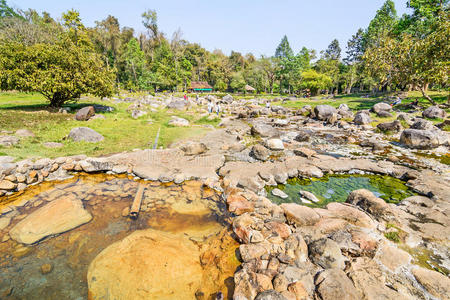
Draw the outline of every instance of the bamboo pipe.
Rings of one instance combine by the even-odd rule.
[[[140,209],[144,191],[145,190],[145,186],[141,184],[139,184],[137,192],[131,207],[130,210],[130,217],[134,219],[137,219]]]

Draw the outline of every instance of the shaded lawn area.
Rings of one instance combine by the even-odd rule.
[[[204,134],[210,130],[199,125],[216,125],[220,120],[209,120],[199,117],[195,112],[187,112],[169,111],[161,109],[134,120],[126,109],[132,103],[116,103],[109,101],[103,101],[94,98],[80,101],[80,103],[66,105],[72,108],[72,113],[64,114],[58,113],[57,110],[48,108],[48,102],[40,95],[9,92],[0,94],[0,130],[13,131],[20,129],[30,129],[36,137],[21,138],[21,142],[15,147],[0,147],[0,155],[10,155],[18,158],[53,157],[81,154],[96,156],[132,150],[136,148],[148,148],[152,146],[159,128],[161,128],[157,147],[165,147],[178,140]],[[74,116],[77,108],[94,104],[106,105],[114,107],[114,112],[97,113],[105,116],[105,119],[97,119],[85,122],[75,121]],[[104,141],[97,143],[75,142],[64,139],[73,127],[88,127],[100,133],[105,137]],[[193,126],[185,127],[174,127],[167,125],[173,114],[189,120]],[[45,148],[42,144],[46,142],[60,142],[65,145],[61,148]]]

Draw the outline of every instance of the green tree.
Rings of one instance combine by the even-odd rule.
[[[0,0],[0,19],[2,18],[9,17],[13,17],[22,18],[19,13],[18,13],[11,7],[7,4],[6,0]]]
[[[310,90],[312,95],[317,95],[320,90],[322,90],[330,88],[333,84],[333,83],[330,77],[324,74],[318,73],[317,71],[310,69],[311,70],[307,70],[302,73],[302,80],[301,87],[305,89],[309,89]]]
[[[286,35],[284,35],[280,43],[277,47],[276,49],[275,56],[277,58],[288,58],[294,55],[294,54],[290,46],[288,39]]]
[[[83,94],[89,93],[93,95],[102,97],[111,95],[114,90],[114,74],[104,64],[101,58],[94,50],[88,39],[78,15],[73,11],[64,15],[64,31],[58,35],[58,40],[45,43],[38,43],[28,44],[9,40],[4,38],[0,39],[0,84],[2,89],[13,89],[28,92],[38,92],[50,101],[51,106],[58,107],[68,101],[75,101]]]
[[[326,59],[339,60],[341,56],[341,49],[339,43],[340,42],[336,39],[334,39],[329,45],[327,49],[326,48],[325,53],[324,55]]]

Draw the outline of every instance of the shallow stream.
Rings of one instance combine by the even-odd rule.
[[[198,182],[191,181],[180,185],[137,181],[131,178],[106,175],[83,175],[61,182],[53,182],[29,188],[26,192],[11,198],[0,198],[0,209],[7,203],[16,205],[17,209],[6,216],[14,215],[10,223],[0,234],[0,299],[88,299],[88,285],[87,274],[89,265],[104,249],[137,231],[150,231],[156,244],[160,237],[172,251],[172,256],[162,257],[158,254],[158,249],[146,249],[145,257],[152,261],[152,270],[142,276],[153,277],[155,282],[167,282],[162,292],[156,287],[148,286],[146,292],[154,298],[167,299],[178,297],[186,299],[195,299],[195,294],[209,300],[217,292],[221,291],[226,297],[232,295],[232,277],[239,263],[235,255],[238,243],[231,238],[225,213],[225,208],[219,199],[220,195]],[[91,221],[67,232],[52,237],[48,237],[38,243],[28,246],[16,242],[7,234],[18,222],[50,202],[65,197],[73,197],[82,200],[84,207],[93,217]],[[146,185],[140,213],[137,221],[121,215],[131,206],[139,184]],[[179,269],[185,270],[191,267],[196,273],[188,287],[184,287],[177,279]],[[173,259],[183,262],[183,255],[189,255],[195,265],[179,266],[170,271],[164,268]],[[193,253],[180,253],[183,246],[192,249]],[[89,299],[95,299],[103,295],[95,294],[89,291]],[[120,257],[115,257],[116,261],[123,263]],[[124,276],[120,281],[130,280]],[[135,262],[140,267],[138,257]]]

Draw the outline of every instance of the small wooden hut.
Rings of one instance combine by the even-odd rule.
[[[190,86],[188,90],[190,92],[212,92],[212,86],[210,86],[207,82],[201,81],[193,81]]]
[[[248,93],[255,93],[256,91],[256,89],[249,85],[246,85],[245,88],[245,92]]]

